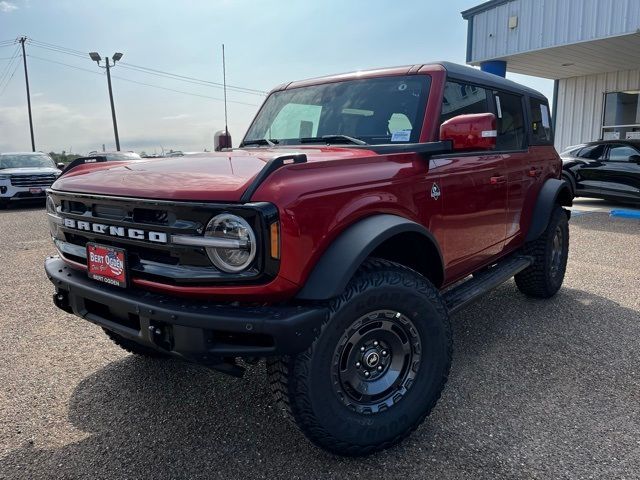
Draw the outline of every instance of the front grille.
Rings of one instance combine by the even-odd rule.
[[[52,174],[48,175],[13,175],[10,177],[11,185],[19,187],[50,187],[54,182],[56,180],[56,176]]]
[[[91,242],[125,248],[131,275],[135,278],[141,278],[176,285],[237,284],[267,281],[276,274],[278,265],[261,255],[269,249],[268,237],[263,233],[268,231],[267,225],[278,218],[276,208],[269,204],[254,204],[250,206],[193,202],[177,202],[65,193],[50,191],[51,196],[58,208],[59,216],[77,223],[69,226],[63,224],[59,226],[56,239],[67,244],[69,248],[61,249],[61,254],[68,259],[80,263],[86,263],[85,253],[86,243]],[[237,214],[246,219],[253,227],[260,246],[253,267],[234,275],[216,270],[203,247],[171,244],[171,235],[201,236],[211,217],[224,212]],[[156,232],[168,238],[168,243],[152,242],[148,232]],[[132,228],[146,232],[144,239],[132,238],[128,233]]]

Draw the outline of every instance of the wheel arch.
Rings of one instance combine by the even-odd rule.
[[[573,199],[570,188],[564,180],[553,178],[545,181],[537,197],[526,238],[526,242],[535,241],[545,230],[549,222],[551,214],[556,205],[567,206],[571,206]]]
[[[358,221],[343,231],[330,245],[319,259],[296,298],[303,300],[325,300],[341,294],[357,270],[367,258],[374,256],[399,263],[415,270],[425,276],[437,287],[442,285],[444,278],[443,260],[439,246],[433,234],[421,225],[403,217],[389,214],[378,214]]]

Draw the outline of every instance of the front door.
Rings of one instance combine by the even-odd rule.
[[[508,183],[502,154],[483,153],[439,158],[435,160],[440,178],[440,189],[442,208],[440,223],[444,232],[443,254],[448,277],[456,277],[474,269],[480,264],[488,262],[491,258],[502,251],[506,235],[506,224]]]

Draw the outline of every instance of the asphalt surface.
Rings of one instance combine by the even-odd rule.
[[[132,479],[199,478],[252,479],[301,478],[306,479],[549,478],[640,478],[640,221],[609,218],[605,204],[580,201],[571,224],[571,255],[564,289],[551,301],[534,301],[519,294],[512,280],[453,318],[455,350],[450,380],[438,406],[418,431],[400,446],[361,460],[336,457],[315,448],[276,412],[266,385],[263,365],[252,366],[242,380],[176,361],[153,361],[133,357],[110,343],[99,328],[55,309],[51,301],[52,288],[42,271],[43,258],[53,253],[42,208],[23,208],[0,212],[0,478],[5,479]]]

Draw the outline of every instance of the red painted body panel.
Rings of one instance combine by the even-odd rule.
[[[175,295],[203,297],[227,300],[270,302],[289,299],[301,288],[317,261],[336,237],[356,220],[380,213],[396,214],[422,224],[433,234],[441,249],[445,264],[445,287],[522,245],[530,221],[538,191],[546,178],[560,178],[561,162],[553,147],[530,147],[528,151],[503,153],[459,153],[438,156],[429,160],[416,153],[380,155],[371,150],[345,147],[296,146],[284,148],[252,148],[145,162],[96,164],[79,167],[57,181],[52,188],[64,191],[156,199],[227,202],[238,202],[243,192],[269,159],[282,154],[306,153],[308,163],[286,165],[272,173],[253,195],[251,201],[270,202],[278,207],[281,227],[281,262],[278,276],[266,285],[217,286],[213,287],[172,286],[135,278],[131,282],[140,287]],[[431,76],[431,88],[420,136],[420,142],[439,141],[439,119],[446,72],[441,65],[417,66],[358,74],[351,74],[288,84],[285,88],[349,79],[387,75],[426,74]],[[438,184],[441,194],[435,198],[430,194],[434,183]],[[534,167],[540,175],[529,176]]]

